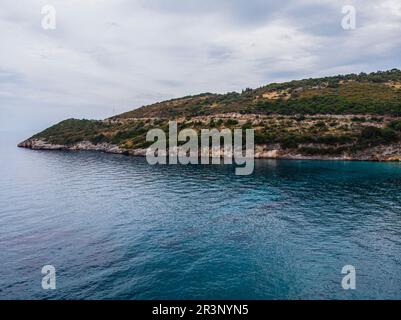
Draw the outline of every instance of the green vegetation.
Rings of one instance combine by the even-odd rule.
[[[401,120],[394,120],[389,123],[389,127],[397,131],[401,131]]]
[[[97,137],[103,130],[107,129],[107,125],[101,121],[81,120],[71,119],[63,121],[58,124],[53,126],[34,136],[33,138],[45,138],[49,142],[56,144],[62,144],[69,145],[85,140],[90,140],[96,136]]]
[[[401,140],[401,72],[397,69],[369,74],[349,75],[293,81],[279,84],[274,83],[254,90],[248,88],[240,93],[233,92],[221,95],[208,93],[166,101],[147,106],[101,121],[69,119],[47,129],[33,137],[55,144],[70,145],[87,140],[95,144],[109,143],[128,150],[147,147],[150,143],[146,141],[146,131],[155,128],[160,128],[167,132],[169,119],[178,119],[178,129],[192,128],[198,131],[207,127],[220,129],[229,128],[255,129],[255,144],[260,145],[278,144],[284,149],[296,150],[302,154],[311,155],[327,154],[332,155],[364,149],[380,145],[394,144]],[[231,119],[227,113],[236,113]]]
[[[226,126],[234,126],[238,124],[238,121],[234,119],[228,119],[226,122]]]
[[[398,134],[392,129],[388,127],[383,128],[379,128],[371,126],[368,126],[363,129],[359,137],[359,145],[366,146],[372,146],[382,144],[388,144],[393,142],[397,142],[400,138]]]
[[[208,116],[218,114],[236,112],[242,114],[252,114],[271,115],[275,114],[288,115],[296,115],[337,114],[382,115],[401,116],[401,70],[394,69],[389,71],[367,74],[363,73],[313,79],[298,80],[279,84],[275,83],[254,90],[250,89],[243,90],[242,93],[233,92],[225,94],[213,94],[209,93],[161,102],[134,110],[115,117],[116,119],[127,118],[173,118],[179,116],[183,116],[188,118],[198,116]]]

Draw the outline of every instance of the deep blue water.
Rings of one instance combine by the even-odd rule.
[[[86,152],[50,152],[19,149],[14,145],[25,136],[0,136],[0,299],[39,299],[43,298],[80,299],[362,299],[401,299],[401,164],[391,163],[334,162],[312,161],[257,161],[254,174],[246,177],[234,176],[234,166],[148,166],[146,159]],[[41,267],[47,264],[55,265],[57,274],[57,290],[45,292],[41,287]],[[341,268],[349,263],[357,269],[356,290],[344,291],[341,286]]]

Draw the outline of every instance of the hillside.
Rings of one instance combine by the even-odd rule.
[[[118,119],[125,118],[143,118],[147,117],[166,118],[181,116],[200,116],[236,112],[243,114],[261,114],[265,115],[274,114],[288,115],[303,114],[371,114],[401,116],[401,70],[394,69],[389,71],[369,74],[354,74],[314,79],[297,80],[285,83],[273,83],[255,90],[247,89],[239,93],[216,94],[206,93],[158,103],[140,108],[120,115],[114,118]]]
[[[254,128],[257,156],[265,158],[350,159],[369,160],[397,160],[401,159],[401,71],[394,69],[389,71],[366,74],[353,74],[314,79],[299,80],[283,83],[273,83],[257,89],[247,89],[239,93],[215,94],[207,93],[156,103],[101,121],[68,119],[37,134],[18,146],[39,149],[99,150],[109,152],[132,154],[144,154],[143,150],[150,144],[145,141],[146,132],[153,128],[167,129],[169,119],[177,120],[180,128],[193,128],[197,130],[204,128]]]

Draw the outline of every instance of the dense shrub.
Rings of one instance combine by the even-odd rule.
[[[400,131],[401,131],[401,120],[394,120],[389,123],[389,127],[395,130]]]
[[[107,137],[103,134],[99,134],[90,139],[90,141],[95,144],[99,144],[101,143],[108,142],[108,141]]]
[[[382,129],[383,128],[372,127],[374,126],[369,126],[364,128],[361,132],[359,139],[359,143],[363,145],[371,145],[369,146],[376,145],[386,143],[390,143],[395,142],[399,140],[399,137],[395,131],[391,128],[387,127]]]
[[[242,126],[242,130],[250,129],[254,128],[253,127],[251,122],[248,122],[243,125]]]
[[[238,123],[238,121],[234,119],[228,119],[225,124],[228,126],[230,126],[237,125]]]

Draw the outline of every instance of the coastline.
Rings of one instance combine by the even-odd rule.
[[[270,145],[255,145],[255,159],[297,160],[316,160],[339,161],[363,161],[386,162],[401,162],[401,143],[387,145],[381,145],[358,151],[352,154],[348,154],[326,155],[322,154],[318,155],[308,155],[302,154],[295,149],[282,149],[278,144]],[[18,144],[18,148],[24,148],[33,150],[62,151],[91,151],[131,156],[146,157],[146,153],[147,149],[124,149],[116,145],[106,143],[94,144],[88,141],[84,141],[71,145],[52,144],[43,140],[30,138]]]

